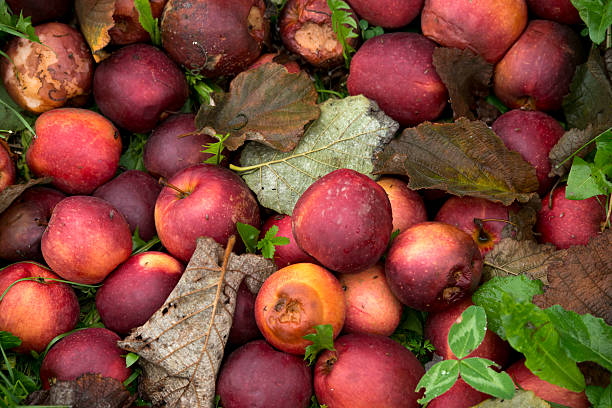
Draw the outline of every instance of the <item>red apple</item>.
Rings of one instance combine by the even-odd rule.
[[[49,224],[42,237],[41,246],[43,257],[52,270],[63,278],[77,283],[92,284],[99,283],[121,263],[128,259],[132,250],[132,237],[127,223],[119,211],[106,201],[95,197],[85,196],[71,196],[58,203],[53,211]]]
[[[73,4],[73,0],[6,0],[14,15],[18,15],[22,13],[24,17],[30,16],[32,24],[37,25],[43,22],[65,18],[69,15]]]
[[[8,147],[4,141],[0,140],[0,192],[16,182],[16,172],[14,163],[11,156],[10,151]]]
[[[68,284],[46,280],[44,283],[32,280],[18,282],[7,291],[0,304],[0,331],[7,331],[20,338],[23,343],[14,350],[23,353],[34,351],[41,353],[52,339],[61,334],[74,329],[79,317],[79,304],[73,289]],[[19,279],[33,277],[60,279],[60,277],[41,265],[31,262],[20,262],[0,270],[0,294],[4,293],[10,285]]]
[[[267,63],[276,62],[280,63],[287,69],[288,73],[299,73],[301,70],[299,65],[296,61],[290,60],[284,55],[277,54],[271,53],[267,53],[262,55],[247,69],[254,69],[258,67]]]
[[[143,28],[139,21],[139,13],[136,8],[133,0],[115,0],[113,16],[114,26],[108,32],[111,38],[111,43],[122,45],[141,42],[151,42],[150,34]],[[161,16],[167,0],[148,0],[151,10],[151,14],[154,19],[159,19]]]
[[[489,398],[492,396],[479,392],[466,383],[463,379],[459,378],[451,388],[446,392],[438,397],[434,398],[427,406],[427,408],[461,408],[472,407]]]
[[[234,314],[231,328],[228,337],[227,346],[230,350],[246,343],[261,337],[261,333],[256,323],[254,309],[256,295],[251,292],[243,280],[238,289]]]
[[[564,24],[578,24],[582,23],[579,13],[570,0],[526,0],[530,11],[537,16],[543,19],[556,21],[556,22]]]
[[[159,238],[166,249],[173,255],[183,262],[188,262],[196,247],[196,239],[201,236],[210,237],[222,245],[226,245],[229,237],[237,234],[236,222],[240,222],[260,227],[260,220],[258,204],[253,194],[239,176],[225,168],[208,164],[203,164],[189,167],[175,174],[168,182],[168,186],[164,187],[158,197],[155,208],[155,223]]]
[[[396,178],[390,177],[383,177],[376,182],[384,189],[388,196],[392,208],[393,226],[393,231],[400,230],[400,232],[418,223],[427,221],[427,214],[423,198],[416,192],[408,188],[407,183]]]
[[[380,26],[384,28],[399,28],[408,24],[418,16],[423,6],[423,0],[387,0],[379,1],[357,0],[347,0],[348,4],[353,8],[360,18],[367,20],[371,26]]]
[[[481,277],[483,264],[482,257],[475,242],[468,234],[451,225],[438,222],[425,222],[413,226],[396,237],[389,250],[385,264],[385,272],[390,288],[403,304],[416,309],[431,312],[443,310],[471,295],[478,285]]]
[[[289,265],[299,263],[318,263],[315,259],[303,251],[297,244],[292,231],[292,218],[288,215],[276,215],[269,218],[262,227],[260,237],[261,239],[272,226],[278,226],[278,231],[276,236],[289,238],[289,244],[275,247],[274,257],[273,259],[278,269],[282,268]]]

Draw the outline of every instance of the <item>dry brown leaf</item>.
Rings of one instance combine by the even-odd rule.
[[[53,179],[49,177],[44,178],[32,179],[26,183],[22,184],[18,184],[12,185],[8,187],[0,192],[0,213],[7,209],[11,204],[14,201],[27,189],[36,185],[50,183]]]
[[[109,55],[104,49],[110,42],[109,30],[114,27],[115,23],[113,17],[115,6],[115,0],[75,0],[75,9],[82,33],[90,47],[95,61],[99,62]]]
[[[215,98],[216,106],[202,105],[196,117],[196,127],[207,133],[231,134],[223,143],[229,150],[235,150],[247,140],[257,141],[274,149],[286,152],[294,149],[304,133],[304,126],[319,117],[320,110],[316,103],[317,93],[312,80],[303,72],[291,75],[283,65],[275,63],[267,63],[257,68],[242,72],[231,81],[229,93]]]
[[[99,374],[88,373],[72,381],[58,381],[48,390],[43,390],[37,391],[29,396],[26,402],[29,405],[52,405],[69,406],[73,408],[124,408],[131,407],[137,395],[131,396],[129,392],[120,381],[113,378],[103,377]]]
[[[485,257],[483,269],[483,281],[486,281],[496,276],[504,276],[525,274],[532,279],[541,279],[547,285],[547,274],[548,264],[554,256],[557,248],[551,244],[538,244],[537,242],[529,240],[519,241],[509,238],[505,238],[497,244],[494,247]]]
[[[529,240],[534,240],[534,236],[533,229],[537,220],[537,214],[541,207],[541,200],[538,196],[534,196],[531,200],[523,204],[516,211],[513,207],[509,212],[509,223],[503,228],[501,236],[503,238],[512,238],[518,241]]]
[[[238,288],[244,277],[250,290],[255,293],[267,277],[275,271],[274,262],[253,254],[237,255],[231,253],[234,240],[233,236],[225,250],[211,238],[199,238],[197,247],[181,279],[162,307],[142,326],[132,331],[131,335],[119,343],[120,347],[140,355],[139,362],[144,372],[141,378],[140,388],[153,403],[168,407],[201,408],[214,406],[216,376],[220,366],[232,322]]]
[[[603,318],[607,324],[612,324],[612,230],[607,230],[591,239],[587,246],[577,245],[557,252],[554,259],[550,263],[547,271],[548,285],[545,289],[543,294],[534,296],[534,303],[544,309],[559,303],[565,310],[571,310],[580,314],[589,313],[596,317]]]
[[[575,128],[565,132],[557,143],[551,150],[549,154],[549,161],[551,165],[551,170],[548,177],[560,176],[561,177],[569,173],[573,160],[566,160],[580,148],[596,136],[590,123],[585,130],[575,129]],[[595,148],[595,144],[591,143],[575,155],[583,158]]]
[[[532,198],[539,186],[534,168],[517,153],[509,151],[498,136],[483,122],[460,118],[454,123],[432,123],[426,122],[414,128],[405,129],[400,136],[392,140],[375,158],[374,174],[399,174],[409,176],[409,187],[413,189],[429,188],[443,190],[459,196],[475,196],[509,205],[515,200],[526,202]]]
[[[479,55],[468,49],[462,50],[454,48],[437,47],[433,54],[433,64],[442,81],[448,90],[454,117],[465,117],[472,120],[476,119],[474,112],[478,106],[478,101],[486,97],[489,93],[489,87],[493,72],[493,65],[487,62]]]

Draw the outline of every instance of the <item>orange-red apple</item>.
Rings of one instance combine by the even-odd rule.
[[[418,223],[427,221],[427,215],[423,198],[416,192],[408,188],[407,183],[399,179],[391,177],[383,177],[376,182],[384,189],[388,196],[392,208],[393,226],[393,231],[400,230],[400,232]]]

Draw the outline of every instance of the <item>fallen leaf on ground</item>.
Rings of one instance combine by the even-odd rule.
[[[433,64],[437,73],[448,90],[451,104],[455,118],[464,117],[472,120],[476,119],[475,111],[479,100],[486,98],[489,93],[489,87],[493,72],[493,65],[487,62],[479,55],[468,49],[462,50],[455,48],[436,47],[433,54]]]
[[[0,192],[0,214],[9,207],[13,201],[17,199],[25,190],[36,185],[48,183],[52,182],[52,178],[46,177],[47,178],[31,179],[27,183],[21,184],[16,184],[8,186],[8,187]]]
[[[586,128],[582,130],[574,128],[564,133],[564,134],[557,143],[551,150],[549,154],[549,161],[551,165],[551,170],[548,177],[560,176],[561,177],[569,173],[573,160],[567,160],[571,155],[597,135],[594,133],[592,125],[590,123]],[[595,142],[587,146],[574,156],[583,158],[595,148]]]
[[[220,366],[233,318],[238,287],[244,278],[250,290],[256,292],[267,277],[275,271],[274,263],[258,255],[248,254],[238,256],[232,253],[233,237],[225,250],[211,238],[199,238],[197,248],[179,282],[162,307],[142,326],[134,330],[125,340],[118,343],[123,349],[139,354],[139,363],[143,370],[140,388],[153,403],[168,407],[201,408],[214,406],[216,376]]]
[[[523,274],[532,279],[540,279],[545,284],[547,284],[547,276],[548,264],[554,257],[557,248],[551,244],[538,244],[537,242],[529,240],[519,241],[509,238],[505,238],[494,246],[492,250],[485,255],[483,270],[483,281],[487,281],[496,276],[501,276],[518,275]]]
[[[514,397],[511,399],[500,399],[494,398],[486,400],[472,407],[473,408],[523,408],[527,407],[532,408],[551,408],[550,404],[536,396],[533,391],[523,390],[517,390]]]
[[[509,151],[498,136],[484,123],[460,118],[455,123],[445,124],[426,122],[416,127],[405,129],[400,136],[392,140],[381,153],[376,155],[374,174],[399,174],[409,176],[409,187],[413,189],[440,189],[459,196],[475,196],[509,205],[515,200],[527,203],[534,195],[539,186],[534,167],[523,160],[518,153]]]
[[[298,199],[309,186],[321,177],[339,168],[350,168],[374,178],[372,172],[374,167],[372,159],[375,152],[381,149],[393,136],[399,127],[398,123],[390,118],[372,101],[362,96],[353,96],[338,100],[329,100],[321,105],[321,116],[309,126],[297,147],[291,152],[283,153],[257,143],[249,143],[242,152],[241,161],[243,172],[242,177],[256,195],[261,205],[282,214],[291,214]]]
[[[203,105],[196,117],[196,127],[208,133],[224,135],[230,133],[224,144],[229,150],[235,150],[247,140],[257,141],[280,151],[289,151],[295,148],[304,133],[304,126],[319,117],[320,111],[316,104],[317,93],[312,81],[304,71],[294,74],[288,73],[285,67],[276,63],[268,63],[257,68],[242,72],[231,81],[229,93],[215,98],[216,106]]]
[[[587,246],[577,245],[564,250],[559,250],[549,264],[547,272],[548,284],[543,294],[534,296],[534,303],[543,308],[558,304],[567,310],[571,310],[580,314],[589,313],[596,317],[602,317],[608,325],[612,323],[612,231],[608,229],[590,240]]]
[[[537,214],[541,207],[541,199],[536,194],[528,202],[523,204],[517,209],[511,207],[509,213],[509,222],[503,229],[501,235],[502,238],[512,238],[518,241],[529,240],[534,240],[534,236],[533,229],[537,220]]]
[[[110,42],[109,30],[114,27],[115,23],[113,17],[115,6],[115,0],[75,0],[75,9],[82,33],[90,47],[95,61],[99,62],[109,55],[104,49]]]

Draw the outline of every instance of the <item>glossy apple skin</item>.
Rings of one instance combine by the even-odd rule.
[[[74,282],[86,284],[95,284],[100,282],[120,264],[128,259],[132,251],[132,237],[127,223],[119,211],[109,203],[99,198],[87,196],[70,196],[57,204],[49,220],[49,224],[42,237],[41,246],[43,257],[52,270],[63,278]]]
[[[564,24],[580,24],[582,21],[578,12],[571,2],[571,0],[526,0],[530,11],[531,12],[542,19],[551,20]]]
[[[366,176],[353,170],[339,168],[314,182],[301,196],[296,203],[292,216],[292,226],[293,234],[299,247],[319,261],[323,266],[340,273],[354,273],[364,270],[373,265],[379,260],[386,248],[391,235],[392,221],[391,205],[387,196],[382,187]]]
[[[240,285],[238,289],[234,314],[232,324],[227,342],[227,348],[232,349],[243,345],[248,342],[262,337],[256,323],[254,309],[256,295],[251,292],[243,281]]]
[[[360,18],[368,21],[371,26],[379,26],[385,28],[399,28],[408,24],[417,17],[423,7],[423,0],[387,0],[374,2],[366,0],[348,0],[347,3],[353,8]]]
[[[203,146],[218,141],[215,137],[200,133],[196,133],[195,120],[195,114],[189,113],[185,114],[172,114],[153,130],[144,147],[143,154],[143,161],[146,169],[154,176],[168,179],[179,171],[191,166],[202,163],[213,155],[206,153],[202,153]]]
[[[334,338],[338,336],[343,326],[346,313],[344,295],[342,288],[336,277],[324,268],[317,265],[305,263],[300,263],[288,266],[276,272],[266,279],[257,295],[255,303],[255,317],[257,325],[265,338],[269,343],[280,350],[293,354],[304,355],[305,347],[313,343],[303,338],[304,334],[315,333],[314,325],[332,324]]]
[[[52,339],[61,334],[74,329],[79,317],[79,303],[73,289],[68,285],[60,282],[46,281],[42,283],[35,281],[20,281],[10,288],[0,303],[0,330],[9,332],[21,339],[23,343],[14,350],[21,353],[27,353],[34,351],[41,353]],[[31,262],[22,262],[8,266],[0,271],[0,295],[13,283],[19,279],[31,277],[38,277],[60,279],[60,277],[38,264]]]
[[[164,187],[158,197],[155,208],[155,223],[159,238],[166,249],[181,261],[188,262],[196,247],[196,239],[201,236],[211,237],[224,247],[231,235],[237,235],[236,223],[241,222],[259,228],[261,222],[258,204],[253,194],[241,178],[228,169],[209,164],[202,164],[189,167],[175,174],[168,182],[185,192],[186,197],[169,187]]]
[[[574,245],[586,245],[590,239],[601,233],[601,225],[605,220],[605,212],[603,206],[598,202],[596,197],[592,197],[585,200],[572,200],[565,198],[566,186],[554,190],[552,194],[552,209],[550,202],[550,194],[545,195],[542,201],[542,209],[538,212],[535,229],[539,233],[538,240],[542,243],[552,243],[559,249],[566,249]],[[604,197],[600,202],[605,203]]]
[[[501,138],[507,148],[520,153],[523,159],[535,167],[538,180],[540,186],[538,192],[544,195],[550,188],[554,179],[548,176],[551,166],[548,157],[550,151],[563,135],[565,131],[555,119],[543,112],[514,109],[498,117],[492,126],[493,131]]]
[[[129,225],[132,233],[138,227],[139,235],[143,240],[147,241],[153,238],[156,234],[154,218],[154,209],[157,198],[162,188],[158,181],[146,173],[138,170],[128,170],[95,190],[92,195],[105,200],[118,209],[125,218]]]
[[[263,0],[168,0],[161,22],[161,35],[164,49],[177,64],[199,72],[210,78],[236,74],[244,70],[258,58],[269,33],[269,22],[265,14],[265,4]]]
[[[481,278],[483,262],[479,249],[473,240],[468,234],[449,224],[434,222],[425,222],[413,226],[395,238],[387,255],[385,266],[385,272],[391,290],[403,304],[418,310],[433,312],[445,309],[467,297],[476,289]]]
[[[69,15],[74,1],[68,0],[6,0],[14,15],[18,15],[22,13],[24,17],[30,16],[33,25],[37,25],[46,21],[56,20],[64,18]]]
[[[151,131],[160,119],[169,112],[180,110],[188,96],[188,89],[185,77],[177,65],[163,52],[154,46],[146,44],[132,44],[119,49],[101,63],[95,71],[93,85],[94,98],[101,112],[120,127],[136,133],[145,133]]]
[[[285,237],[289,239],[289,244],[281,246],[276,246],[273,260],[278,269],[280,269],[292,264],[299,263],[318,263],[315,259],[302,250],[297,244],[292,231],[292,218],[288,215],[276,215],[269,218],[263,225],[261,230],[260,239],[264,237],[266,232],[273,226],[278,226],[278,231],[276,236]]]
[[[576,66],[580,59],[580,44],[578,36],[569,27],[552,21],[542,20],[531,20],[521,36],[495,67],[494,78],[494,93],[507,107],[518,108],[528,106],[533,109],[545,111],[553,111],[561,108],[563,97],[569,93],[569,88]]]
[[[390,336],[398,326],[402,315],[402,305],[391,291],[385,277],[383,265],[376,265],[361,272],[354,274],[343,274],[338,277],[344,291],[346,302],[346,317],[343,330],[344,333],[360,333],[379,334],[385,336]]]
[[[469,385],[460,377],[453,386],[446,392],[438,397],[434,398],[427,406],[427,408],[462,408],[471,407],[491,397],[491,396],[480,392],[476,390]]]
[[[396,178],[390,177],[383,177],[376,182],[384,189],[388,196],[392,208],[393,226],[392,231],[398,230],[403,231],[415,224],[427,221],[427,214],[423,198],[416,192],[408,188],[407,183]]]
[[[151,38],[148,32],[142,26],[139,21],[139,14],[134,4],[134,0],[115,0],[113,17],[114,25],[108,32],[111,38],[113,44],[123,45],[142,42],[150,42]],[[160,19],[167,0],[149,0],[153,19]]]
[[[40,242],[55,205],[67,196],[56,189],[36,186],[27,190],[0,215],[0,258],[15,262],[24,260],[43,261]]]
[[[225,408],[262,407],[289,408],[306,408],[310,406],[310,400],[312,393],[312,374],[310,369],[302,358],[275,350],[263,340],[256,340],[244,345],[230,354],[219,373],[216,391],[220,396],[220,403]]]
[[[506,370],[507,374],[511,377],[516,385],[522,389],[533,391],[536,396],[545,400],[571,408],[587,408],[591,406],[586,396],[585,392],[577,393],[547,382],[541,379],[531,372],[524,364],[525,360],[521,360],[513,364]]]
[[[427,37],[444,46],[462,49],[468,48],[481,56],[490,63],[494,63],[500,60],[506,51],[516,40],[521,34],[527,23],[527,7],[524,0],[426,0],[421,16],[421,26],[423,34]]]
[[[435,221],[453,225],[470,235],[478,246],[483,257],[488,252],[501,240],[503,230],[508,224],[502,221],[493,221],[492,219],[503,220],[509,220],[509,208],[499,203],[496,203],[480,198],[466,196],[462,197],[452,196],[442,206],[436,215]],[[482,221],[482,230],[474,221],[475,219],[486,220],[491,219],[491,221]]]
[[[104,328],[87,328],[70,334],[59,341],[51,348],[43,360],[40,370],[40,376],[43,388],[48,390],[55,380],[62,381],[74,380],[86,373],[98,373],[105,377],[110,377],[122,382],[126,380],[131,373],[131,369],[126,367],[126,360],[122,355],[126,353],[115,344],[121,339],[116,333]]]
[[[131,329],[143,325],[165,301],[180,279],[184,269],[184,265],[170,255],[161,252],[149,251],[132,256],[109,275],[96,293],[96,305],[102,321],[107,328],[119,334],[128,334]]]
[[[348,334],[339,337],[334,343],[335,351],[326,350],[321,353],[315,366],[314,379],[314,388],[318,402],[334,408],[370,408],[374,407],[397,408],[413,408],[420,407],[416,400],[420,397],[414,390],[418,382],[425,372],[421,364],[409,350],[387,337],[379,335]]]
[[[8,149],[4,142],[0,140],[0,192],[7,188],[9,186],[15,183],[16,179],[16,171],[15,166]]]
[[[358,50],[351,62],[347,86],[350,95],[362,94],[376,102],[384,112],[405,127],[416,125],[424,121],[436,119],[443,111],[448,98],[448,93],[433,65],[433,52],[436,47],[435,43],[421,35],[414,33],[399,32],[380,35],[366,41]]]
[[[41,177],[49,176],[53,178],[52,184],[60,190],[68,194],[90,194],[98,187],[112,178],[117,170],[122,148],[121,138],[119,132],[110,121],[101,115],[90,110],[71,108],[60,108],[44,113],[37,118],[35,125],[36,136],[26,153],[26,163],[36,176]]]
[[[455,304],[444,310],[429,314],[425,326],[425,336],[434,346],[437,354],[441,356],[445,359],[456,359],[448,343],[448,334],[453,324],[461,321],[461,315],[469,306],[473,305],[471,299],[467,298],[460,302]],[[467,356],[470,357],[479,357],[488,359],[493,361],[504,368],[509,362],[511,349],[508,344],[490,330],[487,330],[484,339],[480,345]]]

